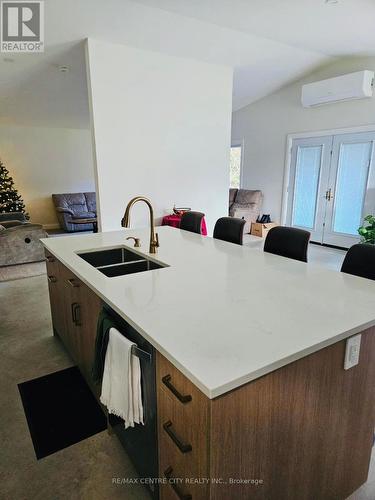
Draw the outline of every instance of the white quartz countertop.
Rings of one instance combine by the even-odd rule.
[[[55,237],[42,240],[44,246],[135,328],[162,354],[168,359],[209,398],[214,398],[300,358],[375,325],[375,282],[262,252],[258,250],[225,242],[165,226],[158,228],[160,247],[156,255],[148,255],[149,229],[133,229],[77,236]],[[135,251],[169,266],[161,269],[111,278],[107,277],[78,256],[77,252],[117,247],[126,246]],[[126,241],[127,236],[141,237],[142,247],[134,250],[132,241]]]

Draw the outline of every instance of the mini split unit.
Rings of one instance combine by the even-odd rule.
[[[303,107],[310,107],[323,105],[329,103],[339,102],[356,99],[372,97],[373,93],[374,71],[365,70],[307,84],[302,86],[302,94],[301,99]]]

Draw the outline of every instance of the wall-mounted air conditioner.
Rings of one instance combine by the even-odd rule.
[[[355,99],[359,99],[372,97],[373,91],[374,71],[365,70],[307,84],[302,86],[302,95],[301,99],[303,107],[309,107],[322,105],[327,103],[331,103]]]

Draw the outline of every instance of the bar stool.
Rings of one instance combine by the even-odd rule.
[[[188,231],[199,234],[201,234],[201,230],[202,220],[205,214],[200,212],[188,211],[183,214],[181,218],[180,225],[180,229]]]
[[[307,255],[308,243],[311,235],[310,232],[304,230],[288,227],[278,226],[271,229],[270,230],[267,235],[264,246],[264,251],[270,253],[297,260],[307,262]]]
[[[368,244],[356,244],[348,250],[341,268],[341,272],[354,275],[368,279],[375,280],[375,246]]]
[[[215,225],[214,230],[213,237],[217,239],[240,245],[244,244],[243,243],[243,236],[244,226],[246,222],[244,219],[237,218],[231,217],[223,217],[218,219]]]

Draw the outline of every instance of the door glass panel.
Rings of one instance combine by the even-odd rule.
[[[366,192],[369,164],[371,156],[372,145],[371,141],[366,143],[348,144],[341,144],[338,165],[334,205],[333,231],[358,236],[357,230],[361,223],[364,198]]]
[[[241,166],[241,162],[242,146],[232,146],[230,152],[230,188],[240,188]]]
[[[311,229],[314,228],[319,180],[322,154],[322,145],[316,146],[298,147],[297,154],[293,208],[292,217],[292,225]]]

